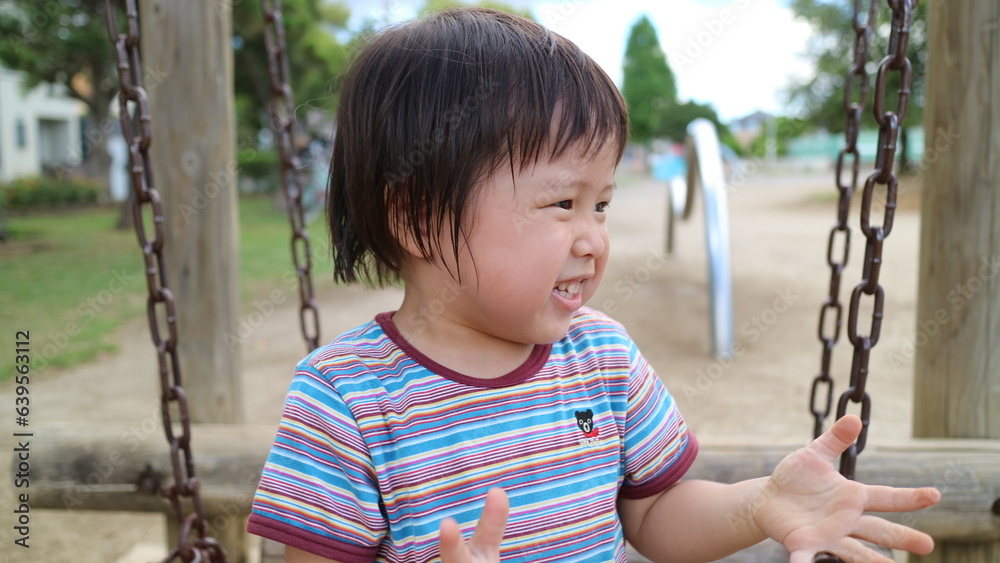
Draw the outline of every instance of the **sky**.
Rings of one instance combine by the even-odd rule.
[[[539,22],[575,42],[599,64],[620,87],[622,78],[621,64],[629,31],[644,13],[656,28],[660,43],[676,76],[680,100],[712,104],[724,122],[761,110],[780,115],[791,113],[780,93],[793,76],[809,76],[809,63],[802,57],[811,30],[805,22],[796,20],[783,0],[508,0],[509,4],[530,9]],[[348,0],[354,22],[369,17],[382,21],[397,21],[415,17],[423,1],[401,0]]]

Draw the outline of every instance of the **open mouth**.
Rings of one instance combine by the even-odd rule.
[[[561,282],[554,287],[553,292],[562,297],[567,299],[571,299],[579,293],[582,283],[579,281],[569,281],[565,282]]]

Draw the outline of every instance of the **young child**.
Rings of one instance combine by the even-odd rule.
[[[399,310],[382,314],[311,353],[297,368],[250,516],[248,531],[287,544],[286,562],[626,561],[625,540],[656,561],[711,561],[772,536],[790,550],[793,562],[811,561],[817,551],[830,551],[850,561],[886,561],[857,540],[924,553],[933,547],[928,536],[863,512],[915,510],[938,502],[937,490],[872,487],[842,479],[831,464],[861,430],[857,417],[845,417],[818,440],[784,460],[771,477],[729,485],[681,479],[699,449],[668,392],[620,325],[584,305],[599,285],[610,253],[606,219],[628,130],[626,106],[609,77],[574,44],[523,18],[485,9],[454,9],[379,33],[356,55],[344,77],[331,172],[329,219],[335,254],[335,277],[348,282],[403,283],[405,291]]]

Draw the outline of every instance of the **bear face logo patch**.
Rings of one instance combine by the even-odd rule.
[[[596,445],[599,441],[599,429],[594,426],[594,415],[592,409],[588,409],[584,411],[575,411],[576,422],[578,427],[583,433],[584,437],[579,440],[580,445]]]

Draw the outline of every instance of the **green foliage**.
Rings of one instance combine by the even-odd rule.
[[[45,1],[29,0],[0,0],[0,65],[23,73],[25,87],[30,89],[43,83],[64,86],[68,95],[83,102],[89,110],[94,123],[103,130],[110,121],[110,108],[118,89],[114,51],[108,34],[104,0]],[[92,160],[88,163],[92,174],[104,174],[110,165],[110,159],[104,142],[92,142],[88,148],[92,153]],[[122,26],[124,19],[119,11],[117,19]]]
[[[124,323],[144,316],[146,311],[146,286],[142,257],[134,232],[112,229],[118,214],[117,208],[99,207],[47,213],[18,214],[9,217],[10,239],[0,244],[0,326],[31,331],[33,370],[39,377],[45,377],[50,369],[72,367],[117,350],[114,336]],[[283,288],[289,296],[298,292],[289,246],[290,234],[287,216],[274,207],[274,197],[240,197],[240,295],[245,311],[250,311],[254,300],[270,295],[277,288]],[[317,291],[326,291],[333,287],[331,259],[322,221],[315,221],[307,227],[311,240],[314,282]],[[8,379],[13,372],[13,354],[0,354],[0,381]],[[285,318],[290,330],[298,330],[294,316]],[[180,307],[199,307],[200,303],[178,303]]]
[[[777,155],[788,155],[788,146],[790,141],[802,135],[812,127],[805,119],[785,117],[776,117],[773,127],[773,133],[777,143]],[[770,139],[768,127],[772,125],[767,125],[761,135],[753,140],[747,150],[750,156],[761,158],[767,155],[767,144]]]
[[[5,67],[26,73],[26,87],[31,88],[43,83],[60,84],[67,87],[71,95],[86,103],[98,117],[106,115],[111,100],[116,91],[114,56],[105,21],[105,4],[103,0],[77,0],[70,2],[23,0],[9,0],[0,4],[0,36],[5,37],[0,43],[0,61]],[[73,81],[78,74],[82,75],[83,81]]]
[[[301,121],[303,108],[318,108],[332,113],[336,105],[336,95],[331,86],[347,59],[348,47],[337,39],[337,34],[345,32],[350,12],[344,4],[324,2],[320,0],[283,0],[282,7],[292,87],[297,116]],[[234,82],[239,139],[241,146],[255,146],[257,132],[262,128],[270,127],[271,84],[263,29],[263,18],[259,2],[248,1],[240,4],[233,10]]]
[[[87,103],[95,121],[100,124],[108,118],[108,109],[118,90],[115,56],[107,31],[104,0],[43,1],[29,0],[9,0],[0,2],[0,62],[6,67],[26,73],[28,88],[44,82],[67,86],[71,95]],[[342,67],[347,55],[346,47],[337,40],[336,33],[345,30],[350,11],[345,5],[317,0],[285,0],[282,5],[294,99],[300,119],[302,107],[335,108],[330,85]],[[230,7],[233,20],[234,84],[238,134],[243,146],[255,146],[258,130],[269,125],[269,108],[271,89],[263,33],[263,21],[259,1],[219,4]],[[125,17],[120,13],[117,18],[119,26],[124,31]],[[103,143],[98,143],[93,149],[103,153]]]
[[[112,208],[103,207],[79,210],[9,216],[10,239],[0,245],[0,261],[3,265],[3,273],[0,277],[0,325],[31,332],[32,352],[32,372],[41,375],[43,366],[66,366],[92,359],[102,352],[113,351],[115,347],[107,336],[126,319],[137,317],[145,310],[143,266],[134,232],[112,230],[118,211]],[[13,356],[0,357],[0,380],[8,378],[12,372]]]
[[[853,60],[854,31],[852,25],[853,3],[839,0],[792,0],[791,7],[798,18],[806,20],[815,31],[808,47],[807,56],[812,59],[815,72],[813,76],[789,86],[786,93],[790,101],[802,107],[801,116],[813,125],[838,133],[844,130],[846,119],[843,104],[844,99],[845,77]],[[911,28],[908,53],[912,66],[912,92],[905,124],[908,126],[921,123],[923,119],[924,91],[927,56],[926,2],[920,2],[914,12]],[[874,80],[879,61],[886,55],[891,15],[885,4],[879,2],[879,18],[875,25],[869,50],[869,58],[872,62],[867,65],[872,94],[874,91]],[[895,108],[898,88],[898,73],[890,71],[886,92],[886,109]],[[870,94],[862,122],[862,128],[877,128],[872,115]],[[857,85],[851,99],[857,99]]]
[[[685,139],[687,127],[691,121],[700,118],[708,119],[715,124],[721,142],[734,149],[737,153],[741,152],[738,142],[725,125],[721,123],[713,106],[690,101],[682,102],[678,100],[676,80],[660,44],[654,27],[648,17],[644,16],[633,26],[628,39],[623,66],[622,94],[628,102],[632,141],[645,145],[655,139],[668,139],[679,143]]]
[[[7,209],[16,210],[23,210],[62,206],[91,205],[96,203],[102,190],[101,185],[82,179],[61,179],[42,176],[36,177],[19,178],[4,184],[0,184],[0,204]]]
[[[712,122],[715,126],[721,138],[729,133],[727,128],[719,119],[714,109],[709,105],[688,101],[683,103],[678,103],[669,108],[669,112],[665,114],[661,130],[662,135],[677,142],[683,141],[686,135],[687,126],[695,119],[704,118]]]
[[[238,151],[238,165],[240,176],[250,178],[256,180],[268,179],[272,178],[277,181],[280,164],[279,163],[279,156],[276,150],[263,151],[254,149],[249,149],[243,148]]]
[[[676,139],[683,139],[683,134],[677,138],[676,121],[671,115],[678,103],[676,82],[657,37],[656,31],[648,17],[644,15],[632,28],[627,42],[623,67],[622,95],[628,101],[632,140],[643,145],[663,135]]]

